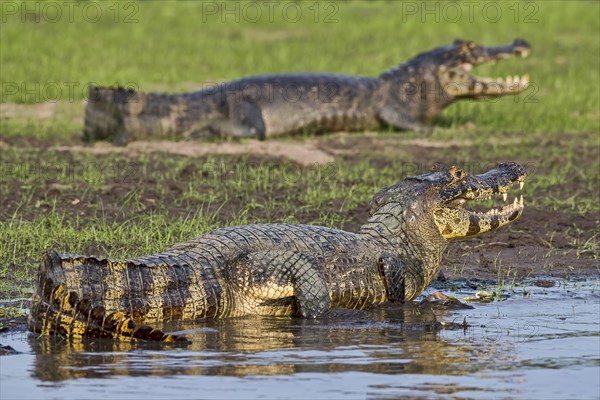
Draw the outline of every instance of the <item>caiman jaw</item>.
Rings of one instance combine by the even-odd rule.
[[[442,76],[441,80],[448,95],[454,97],[464,97],[468,98],[487,97],[497,97],[502,95],[519,93],[527,88],[529,84],[529,74],[520,75],[509,75],[504,78],[478,77],[471,75],[471,71],[473,67],[481,64],[494,63],[499,60],[510,58],[514,56],[524,58],[528,56],[530,51],[530,45],[525,41],[517,38],[511,45],[489,48],[482,48],[482,55],[461,63],[451,68],[441,71]]]
[[[495,207],[483,212],[470,211],[462,207],[470,201],[490,199],[494,195],[501,195],[505,202],[508,197],[507,193],[514,183],[518,182],[521,190],[524,185],[526,174],[525,169],[517,164],[512,163],[508,164],[501,164],[498,168],[478,176],[468,176],[461,182],[440,192],[440,197],[444,200],[440,208],[434,210],[434,220],[443,237],[447,239],[458,239],[472,236],[487,232],[508,224],[520,216],[524,208],[523,196],[514,199],[513,203],[500,207]]]

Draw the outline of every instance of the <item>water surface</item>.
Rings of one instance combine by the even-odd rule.
[[[0,399],[95,399],[104,397],[113,399],[194,398],[393,398],[412,395],[422,398],[444,398],[449,395],[462,398],[599,398],[600,391],[600,279],[582,282],[554,281],[555,287],[541,288],[530,284],[515,288],[504,301],[474,305],[475,309],[455,311],[433,310],[412,305],[389,305],[369,311],[337,310],[328,317],[314,321],[297,318],[245,318],[199,321],[192,324],[164,326],[170,331],[183,331],[192,343],[182,347],[145,343],[134,344],[104,340],[61,340],[19,332],[0,334],[0,342],[22,352],[17,355],[0,357]],[[439,322],[462,322],[465,318],[470,326],[465,329],[439,330]],[[454,293],[458,298],[473,294],[473,290],[458,290]]]

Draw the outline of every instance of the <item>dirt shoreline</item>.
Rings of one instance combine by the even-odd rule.
[[[262,192],[240,194],[234,186],[244,185],[243,181],[230,186],[218,176],[212,181],[200,170],[210,157],[218,157],[234,167],[243,162],[253,165],[288,162],[297,163],[308,176],[318,166],[343,160],[345,166],[368,164],[375,172],[388,166],[391,159],[402,157],[416,165],[432,165],[434,161],[454,158],[454,153],[463,146],[476,146],[468,140],[454,141],[394,138],[368,134],[348,134],[342,133],[323,137],[225,143],[171,142],[135,142],[126,147],[115,147],[107,143],[62,145],[32,141],[25,137],[0,140],[0,150],[30,151],[32,160],[50,156],[76,166],[81,154],[101,165],[111,166],[113,162],[153,157],[137,172],[133,180],[112,176],[99,186],[88,186],[86,182],[62,181],[43,177],[33,181],[33,188],[23,189],[26,185],[18,174],[5,173],[2,178],[5,193],[0,220],[9,221],[16,215],[23,221],[34,221],[52,210],[68,220],[95,221],[100,203],[109,223],[118,223],[149,212],[163,212],[171,218],[186,216],[201,200],[178,203],[186,189],[192,185],[200,193],[214,191],[228,198],[226,203],[209,205],[205,213],[215,212],[217,224],[227,224],[252,200],[259,204],[273,199],[289,201],[290,190],[307,190],[308,186],[285,186],[278,183]],[[554,210],[528,205],[528,197],[522,217],[507,227],[469,240],[451,243],[442,263],[440,276],[450,281],[477,279],[507,282],[529,278],[557,277],[561,278],[600,277],[600,265],[598,251],[600,216],[593,212],[579,213],[567,208]],[[319,208],[299,206],[292,201],[293,209],[254,210],[254,222],[274,222],[293,214],[299,223],[328,224],[321,221],[323,213],[339,213],[343,208],[345,220],[339,228],[355,232],[368,217],[367,202],[351,208],[345,207],[346,198],[339,198],[323,203]],[[594,198],[594,188],[574,177],[554,184],[552,193],[534,193],[534,196],[568,196],[575,193],[582,197]],[[133,187],[139,192],[139,209],[123,207],[118,200],[126,197]],[[2,278],[15,288],[30,287],[33,277],[19,281],[8,274]],[[588,135],[574,135],[538,145],[552,147],[570,140],[588,140]],[[593,149],[585,153],[580,165],[594,165],[599,150]],[[83,248],[83,253],[110,256],[93,247]],[[334,184],[344,184],[339,193],[345,193],[355,185],[351,181]],[[520,145],[520,139],[509,139],[504,144]],[[176,172],[170,170],[174,160],[180,164]],[[34,271],[36,260],[30,259],[30,270]],[[25,153],[17,153],[15,161],[20,161]],[[23,266],[10,264],[9,271]],[[167,177],[157,185],[157,176]],[[23,206],[23,196],[28,198],[27,206]],[[15,295],[5,292],[0,298]],[[485,159],[474,154],[473,160]],[[558,158],[553,163],[562,161]]]

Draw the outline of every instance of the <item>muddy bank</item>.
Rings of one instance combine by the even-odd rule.
[[[471,139],[443,141],[429,138],[411,139],[373,134],[338,134],[304,139],[258,142],[201,143],[197,142],[135,142],[126,147],[114,147],[107,143],[90,146],[78,144],[60,146],[28,140],[24,137],[7,139],[0,143],[3,153],[1,221],[8,224],[13,220],[25,223],[42,219],[51,213],[68,222],[77,221],[80,230],[101,222],[107,224],[136,223],[153,214],[162,215],[169,219],[184,218],[201,208],[204,215],[214,215],[214,223],[220,226],[228,224],[253,202],[249,222],[273,222],[291,219],[299,223],[323,224],[351,231],[357,230],[368,217],[368,201],[375,191],[409,174],[419,173],[438,161],[451,163],[469,156],[473,165],[485,165],[498,161],[481,152],[482,146]],[[599,253],[600,217],[597,213],[578,210],[567,202],[575,194],[577,203],[597,199],[597,186],[580,172],[580,165],[594,166],[598,161],[598,148],[583,146],[592,136],[577,134],[538,140],[513,138],[488,140],[496,146],[508,146],[504,153],[517,152],[515,158],[496,153],[496,158],[502,161],[510,159],[537,166],[541,165],[535,154],[544,154],[544,162],[526,186],[526,207],[521,218],[507,227],[469,240],[451,243],[442,263],[440,279],[452,280],[477,279],[502,282],[534,277],[565,277],[600,276]],[[24,288],[30,288],[40,254],[47,249],[39,247],[29,254],[3,255],[6,286],[17,290],[2,295],[13,299]],[[567,152],[557,152],[556,147],[582,144],[577,164],[560,177],[549,177],[556,165],[572,163]],[[80,249],[83,254],[110,255],[114,248],[122,250],[127,243],[105,243],[100,247],[90,244]],[[318,198],[320,190],[330,190],[327,196],[310,203],[301,197],[312,190]],[[13,243],[9,236],[2,236],[4,248],[9,249]],[[62,250],[70,243],[55,242],[52,247]],[[529,148],[533,154],[528,158],[522,156],[522,147]],[[86,175],[85,166],[94,166],[93,172],[101,175]],[[292,181],[284,174],[288,171],[301,178]],[[30,270],[25,278],[12,272]],[[551,207],[544,206],[548,199],[558,199]],[[556,183],[545,183],[552,178]]]

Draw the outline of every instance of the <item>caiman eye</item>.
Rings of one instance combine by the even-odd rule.
[[[463,179],[467,176],[467,172],[455,166],[451,166],[449,170],[454,180],[459,180],[459,181]]]

